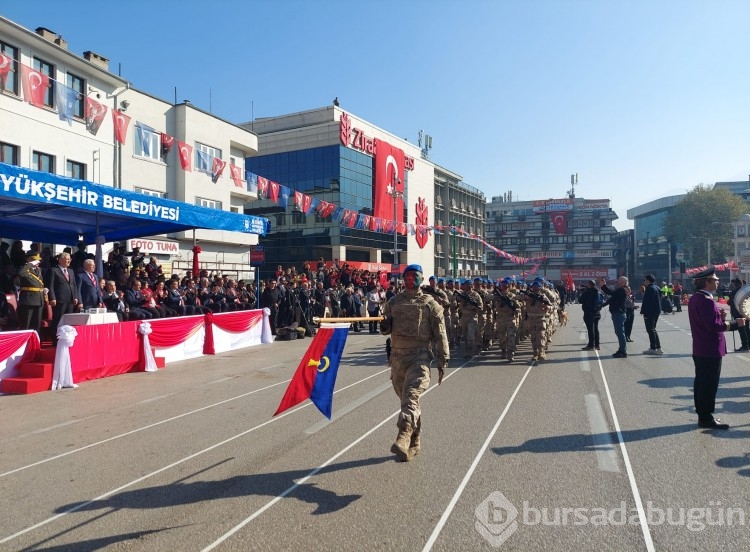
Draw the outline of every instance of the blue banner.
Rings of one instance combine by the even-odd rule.
[[[6,201],[10,198],[29,203],[72,208],[104,214],[124,216],[143,220],[145,225],[163,223],[163,232],[174,232],[189,228],[202,228],[265,235],[270,229],[270,221],[266,218],[207,208],[176,201],[110,187],[48,173],[0,163],[0,198]],[[54,229],[55,221],[49,220],[50,229]],[[24,224],[19,218],[17,224]]]

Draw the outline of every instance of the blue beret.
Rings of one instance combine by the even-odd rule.
[[[454,281],[454,279],[453,278],[449,278],[446,282],[447,283],[453,283]]]
[[[419,274],[423,273],[423,271],[421,265],[415,264],[411,264],[406,267],[403,271],[402,275],[406,275],[405,274],[410,271],[415,271],[421,273]]]
[[[475,277],[473,281],[476,282],[482,282],[482,279],[479,277]]]
[[[445,279],[443,278],[438,278],[438,283],[444,283],[445,281]]]
[[[428,280],[435,280],[436,278],[437,277],[433,275],[429,277]]]

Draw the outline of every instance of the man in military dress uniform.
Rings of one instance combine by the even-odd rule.
[[[688,307],[689,319],[692,337],[692,355],[695,368],[694,391],[694,400],[699,427],[711,429],[728,429],[729,425],[718,418],[714,418],[715,402],[721,371],[722,357],[726,355],[726,343],[724,333],[746,325],[746,319],[738,318],[732,322],[724,320],[727,311],[718,308],[713,296],[718,286],[719,279],[716,275],[713,266],[694,275],[696,291],[689,300]]]
[[[410,461],[420,451],[421,413],[419,398],[430,385],[429,365],[432,359],[436,359],[439,376],[438,385],[442,382],[444,370],[450,357],[442,307],[429,295],[422,291],[423,272],[420,265],[408,265],[403,271],[405,290],[390,299],[385,305],[381,330],[382,335],[390,335],[391,347],[390,359],[392,384],[401,401],[401,409],[397,423],[399,431],[397,438],[390,450],[402,461]]]
[[[18,303],[18,323],[19,329],[34,330],[39,332],[41,325],[42,313],[45,302],[45,286],[39,265],[42,256],[36,251],[29,251],[26,255],[27,263],[19,270],[20,288]]]

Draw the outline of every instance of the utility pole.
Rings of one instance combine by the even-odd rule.
[[[453,228],[452,237],[452,254],[453,278],[456,278],[458,273],[457,266],[457,233],[458,221],[452,218],[451,223]]]
[[[398,219],[397,215],[398,199],[403,199],[404,195],[403,192],[398,191],[397,187],[401,182],[394,172],[392,180],[392,189],[389,195],[391,195],[393,199],[394,213],[394,221],[396,224]],[[394,269],[398,271],[399,259],[398,252],[399,254],[398,243],[398,225],[394,231],[394,245],[393,249]]]

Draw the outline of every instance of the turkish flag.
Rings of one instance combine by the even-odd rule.
[[[49,77],[46,75],[29,67],[24,64],[20,64],[21,68],[22,85],[23,89],[24,97],[28,102],[37,107],[44,107],[46,92],[49,85]]]
[[[167,156],[174,144],[175,138],[165,133],[160,133],[161,139],[161,155],[162,159],[166,162]]]
[[[125,144],[126,135],[128,126],[130,122],[131,118],[120,111],[112,110],[113,121],[116,141],[121,144]]]
[[[375,182],[373,188],[373,216],[388,219],[393,218],[393,198],[391,194],[395,192],[404,192],[404,151],[384,141],[375,138],[375,145],[376,149],[374,158],[375,168]],[[397,223],[403,221],[404,206],[403,197],[396,200],[396,208],[395,219]]]
[[[0,54],[0,83],[1,81],[4,87],[8,73],[13,69],[13,62],[12,58],[1,53]]]
[[[237,165],[230,165],[230,174],[231,178],[234,182],[237,187],[244,187],[242,183],[242,179],[241,168]]]
[[[191,164],[192,154],[193,147],[183,142],[178,140],[178,150],[182,169],[188,172],[192,172]]]
[[[549,214],[552,220],[556,234],[567,234],[567,212],[554,212]]]
[[[270,182],[267,178],[258,175],[258,197],[259,199],[268,197],[269,186]]]
[[[223,171],[226,165],[226,162],[217,157],[214,157],[212,163],[212,170],[211,168],[212,176],[212,182],[216,184]]]

